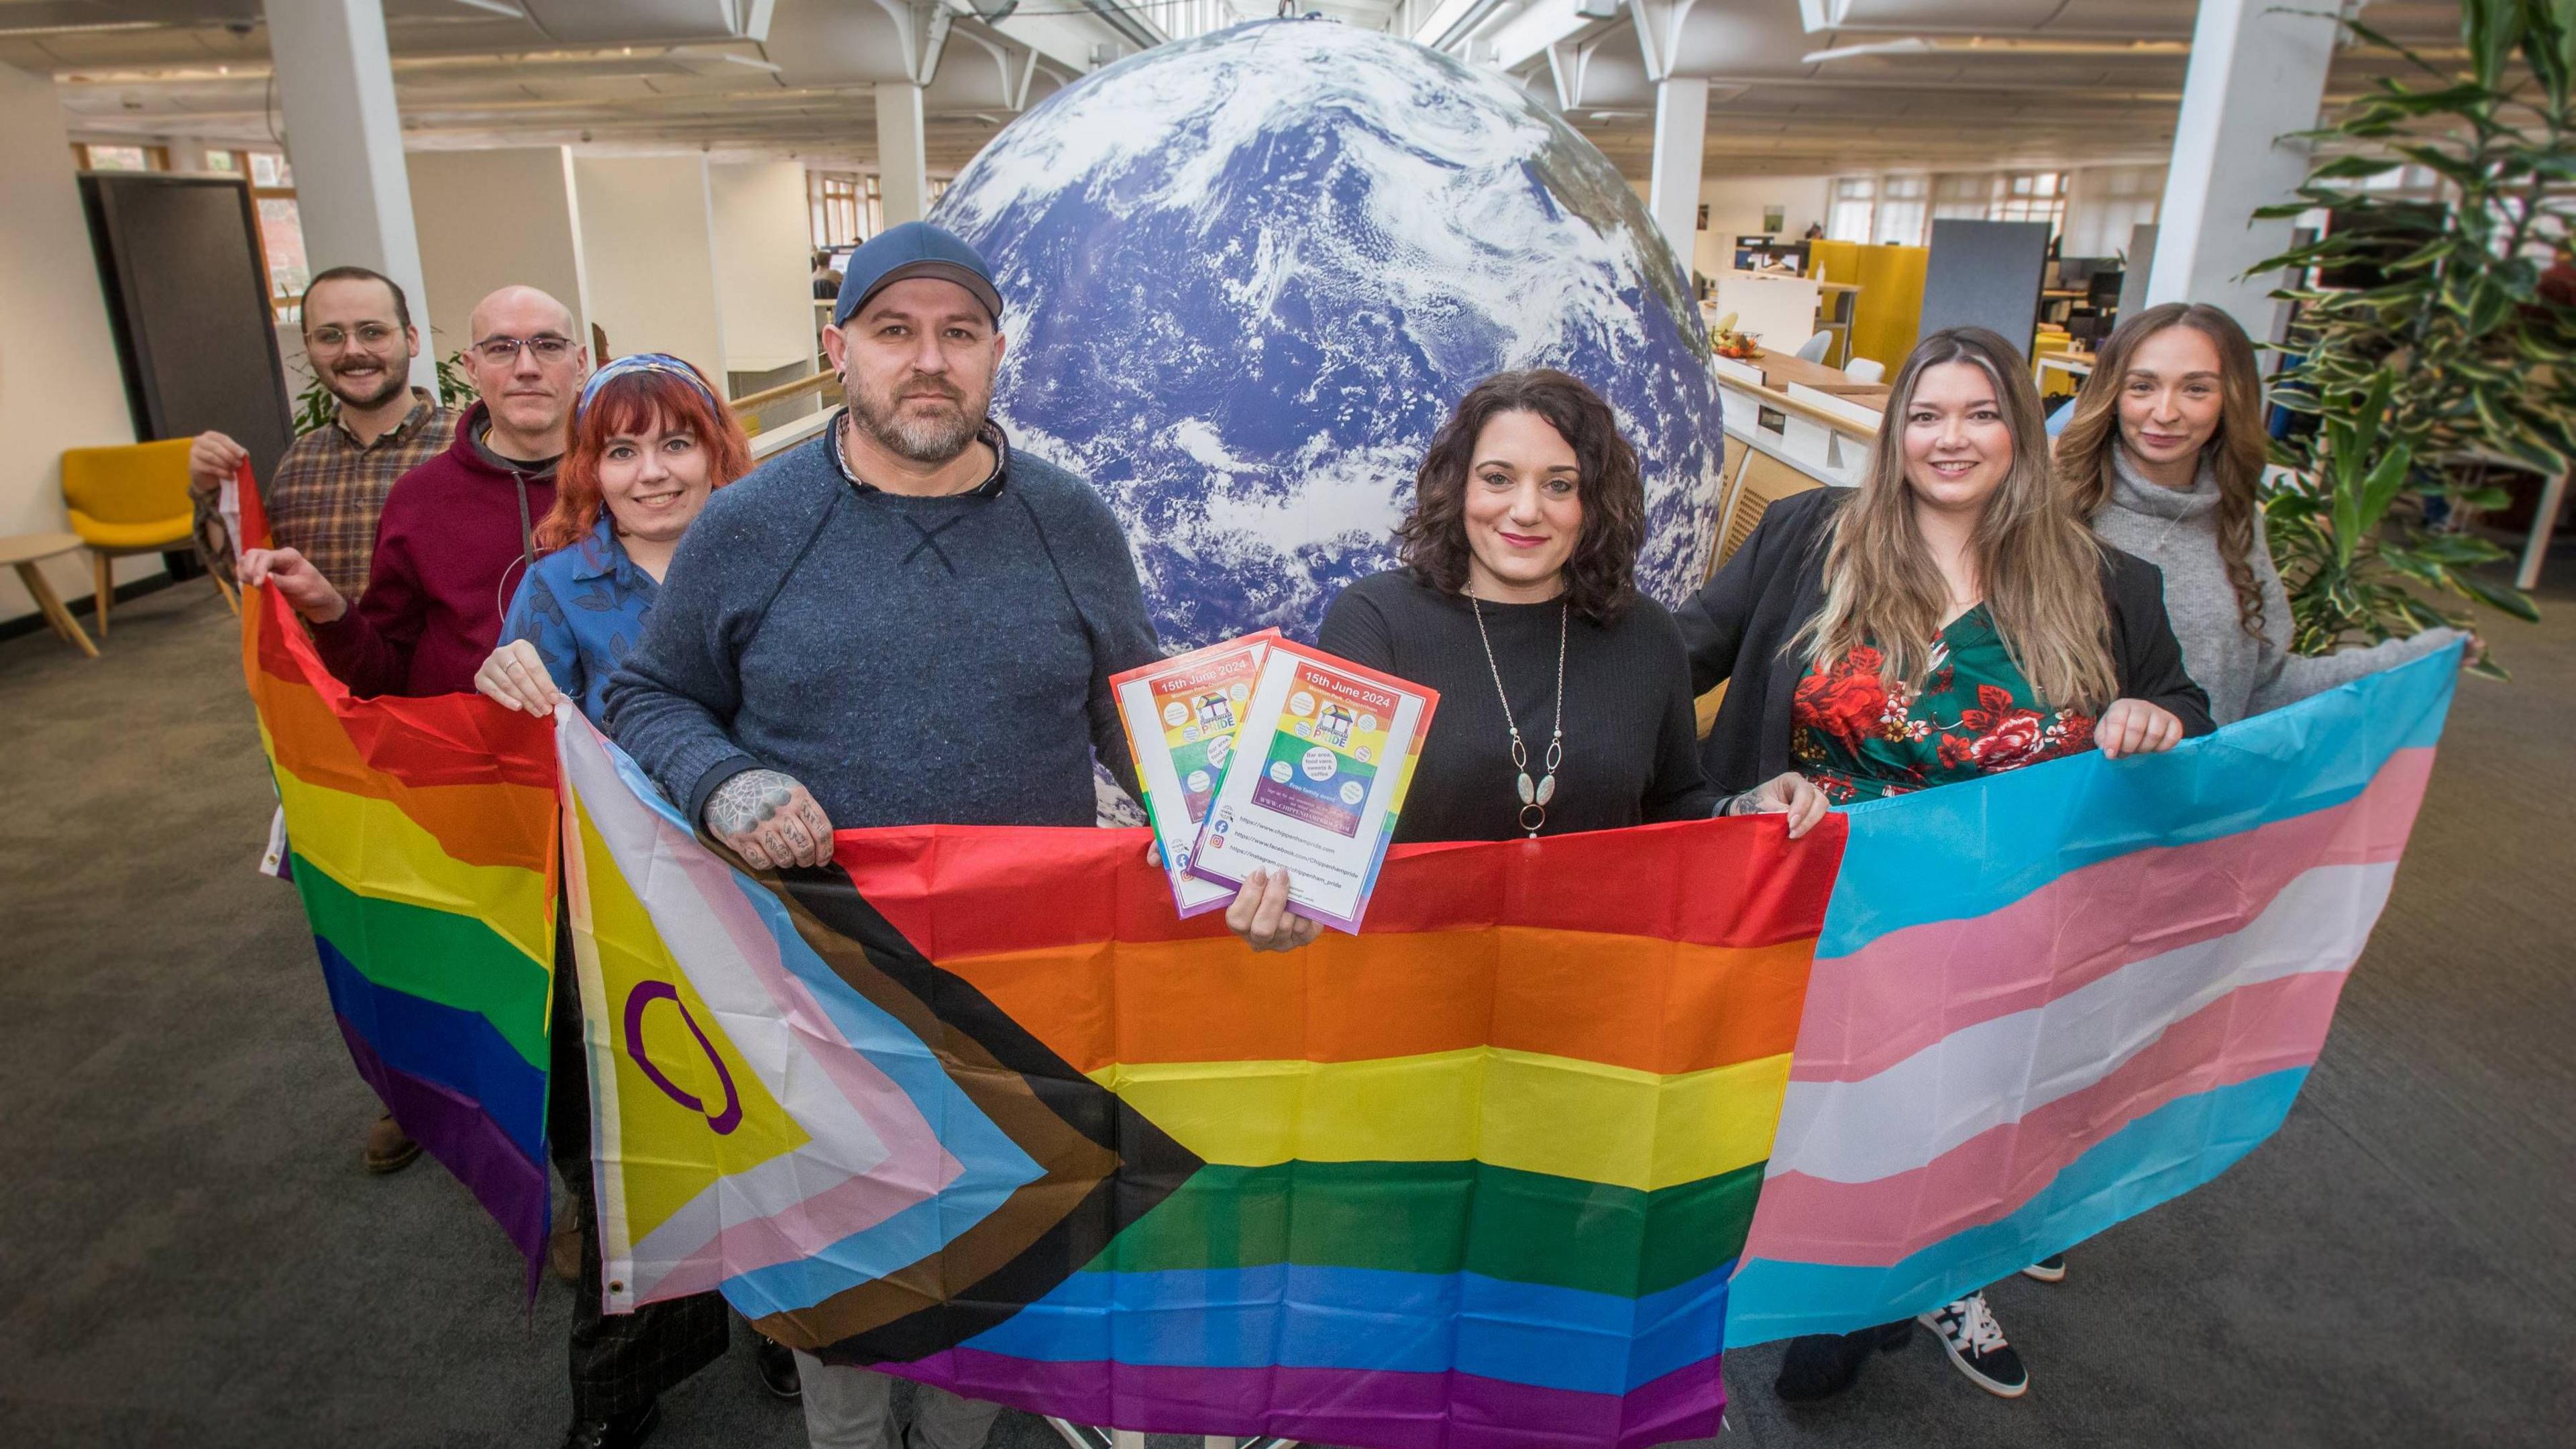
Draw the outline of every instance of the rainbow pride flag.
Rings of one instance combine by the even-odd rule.
[[[1142,831],[936,828],[843,832],[830,869],[753,877],[709,851],[616,750],[566,710],[560,720],[574,930],[591,1060],[609,1307],[715,1288],[781,1341],[1010,1405],[1129,1430],[1287,1436],[1388,1449],[1642,1445],[1717,1432],[1730,1274],[1750,1223],[1842,836],[1838,820],[1793,845],[1775,820],[1719,820],[1531,842],[1396,848],[1363,933],[1288,954],[1250,954],[1213,919],[1181,921]]]
[[[2460,663],[2456,647],[2155,756],[2114,762],[2096,754],[1848,810],[1850,838],[1816,958],[1778,1134],[1730,1312],[1730,1341],[1745,1342],[1895,1321],[1968,1293],[2217,1176],[2280,1126],[2323,1043],[2345,978],[2381,912],[2425,787]]]
[[[290,876],[304,902],[335,1016],[358,1070],[407,1132],[470,1189],[529,1260],[532,1290],[550,1222],[545,1132],[558,821],[552,752],[545,724],[471,696],[355,700],[321,663],[301,621],[271,588],[259,588],[244,599],[243,668],[286,821]],[[266,538],[255,489],[243,480],[244,538]]]

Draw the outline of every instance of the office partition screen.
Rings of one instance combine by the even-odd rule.
[[[139,440],[159,440],[215,429],[233,436],[248,450],[256,476],[266,480],[292,439],[290,399],[278,353],[257,221],[247,183],[236,179],[142,173],[84,173],[79,180]]]
[[[1920,326],[1921,336],[1948,327],[1975,325],[1990,328],[2027,353],[2033,342],[2051,227],[2047,222],[1999,222],[1935,219],[1926,270]]]

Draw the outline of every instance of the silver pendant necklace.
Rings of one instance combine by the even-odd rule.
[[[1528,752],[1507,697],[1481,612],[1481,605],[1470,589],[1467,593],[1509,730],[1512,762],[1517,772],[1516,787],[1520,805],[1518,823],[1530,838],[1538,836],[1556,788],[1555,773],[1562,760],[1562,709],[1564,697],[1563,676],[1570,605],[1561,602],[1559,652],[1556,676],[1555,721],[1541,777],[1534,783],[1529,772]]]

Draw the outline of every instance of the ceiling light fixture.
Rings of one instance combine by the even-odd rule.
[[[1879,56],[1972,55],[2038,57],[2128,57],[2154,59],[2188,58],[2191,48],[2187,40],[2089,40],[1978,36],[1932,38],[1913,36],[1826,48],[1802,55],[1800,64],[1817,65],[1848,59]]]

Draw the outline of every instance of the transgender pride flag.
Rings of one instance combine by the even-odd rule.
[[[2323,1042],[2344,980],[2381,912],[2425,786],[2459,664],[2455,648],[2148,758],[2112,761],[2095,754],[1849,810],[1849,841],[1816,954],[1781,1121],[1729,1310],[1729,1345],[1899,1320],[1978,1288],[2217,1176],[2280,1126]]]

